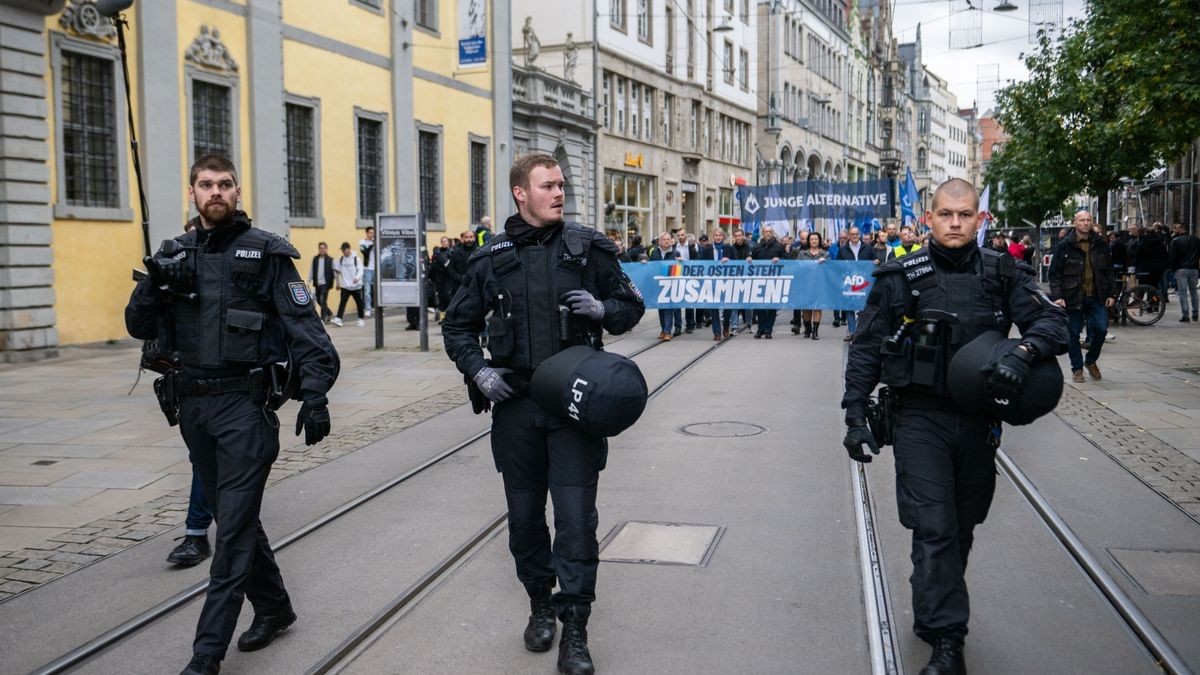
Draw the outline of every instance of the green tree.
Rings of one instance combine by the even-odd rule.
[[[998,118],[1011,138],[989,168],[988,182],[1004,182],[1006,205],[1011,210],[1044,215],[1073,193],[1085,191],[1100,197],[1100,217],[1107,211],[1107,191],[1118,187],[1123,177],[1139,178],[1161,163],[1174,159],[1200,131],[1200,39],[1195,28],[1196,16],[1200,16],[1200,0],[1091,0],[1086,20],[1071,22],[1055,40],[1042,35],[1037,50],[1025,59],[1030,79],[1005,88],[998,97]]]

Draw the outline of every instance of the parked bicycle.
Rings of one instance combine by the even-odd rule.
[[[1140,326],[1149,326],[1157,322],[1164,316],[1166,309],[1166,299],[1158,288],[1152,285],[1144,283],[1126,284],[1124,289],[1118,297],[1115,305],[1121,325],[1127,321]],[[1138,277],[1145,276],[1139,273]]]

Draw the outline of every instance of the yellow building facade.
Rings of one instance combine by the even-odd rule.
[[[194,210],[187,197],[187,170],[198,154],[225,153],[238,165],[244,208],[258,226],[287,237],[303,255],[297,268],[306,279],[319,242],[327,242],[332,254],[343,240],[355,249],[377,213],[424,213],[430,247],[444,234],[454,237],[506,205],[511,125],[511,67],[504,57],[496,69],[494,34],[508,40],[507,2],[494,11],[492,0],[137,0],[124,11],[134,129],[138,139],[148,208],[150,246],[177,235]],[[117,33],[91,0],[68,0],[47,8],[45,2],[0,0],[0,63],[20,65],[21,77],[0,77],[0,96],[19,96],[20,106],[0,105],[0,145],[18,149],[0,159],[0,195],[17,197],[0,206],[0,248],[5,250],[0,282],[0,352],[8,361],[50,352],[57,346],[126,338],[122,311],[132,286],[130,273],[145,253]]]

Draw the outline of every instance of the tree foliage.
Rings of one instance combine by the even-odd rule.
[[[1103,208],[1107,191],[1116,188],[1124,177],[1139,178],[1163,162],[1174,160],[1200,132],[1200,33],[1196,29],[1200,0],[1090,0],[1086,19],[1073,21],[1054,39],[1042,34],[1036,52],[1025,57],[1030,79],[1007,87],[999,93],[997,118],[1010,138],[989,167],[987,181],[993,185],[1003,182],[1005,204],[1010,214],[1038,221],[1070,195],[1084,191],[1099,196]]]

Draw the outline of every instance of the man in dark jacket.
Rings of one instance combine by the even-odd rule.
[[[1189,299],[1191,311],[1191,321],[1196,321],[1200,305],[1197,300],[1197,281],[1200,274],[1200,239],[1190,234],[1182,224],[1177,223],[1173,226],[1175,235],[1169,247],[1170,268],[1174,271],[1182,313],[1180,321],[1185,323],[1189,322]]]
[[[743,230],[736,227],[732,232],[732,241],[726,244],[723,260],[738,261],[751,260],[753,255],[753,246],[747,239]],[[746,308],[734,308],[729,325],[731,331],[736,332],[739,328],[739,318],[744,321],[747,327],[751,325],[753,315],[752,311]]]
[[[315,290],[314,294],[320,309],[321,320],[327,324],[333,315],[328,306],[328,294],[334,283],[333,260],[328,254],[328,248],[326,242],[320,242],[318,246],[318,255],[312,258],[310,269],[309,281]]]
[[[1092,231],[1092,217],[1088,211],[1078,211],[1073,220],[1074,229],[1061,239],[1055,250],[1049,272],[1050,298],[1058,305],[1066,309],[1069,321],[1068,348],[1074,382],[1085,382],[1082,369],[1086,368],[1094,380],[1102,378],[1097,362],[1107,334],[1107,309],[1115,303],[1115,286],[1108,246],[1102,237]],[[1090,343],[1086,357],[1082,353],[1078,338],[1081,328],[1086,321]]]
[[[850,261],[871,261],[875,259],[874,250],[872,246],[866,242],[861,240],[859,227],[851,227],[848,232],[847,242],[839,247],[836,259]],[[850,341],[857,330],[857,312],[851,311],[845,311],[848,329],[845,341]]]
[[[763,226],[762,231],[762,237],[753,252],[752,257],[757,260],[769,260],[773,263],[777,263],[781,259],[787,257],[786,249],[776,237],[774,231],[769,227]],[[759,328],[755,335],[756,339],[761,338],[772,339],[772,334],[778,311],[774,309],[756,311],[759,323]]]
[[[1169,267],[1169,260],[1166,242],[1158,224],[1148,228],[1141,238],[1137,251],[1137,272],[1139,279],[1139,283],[1144,283],[1160,289],[1162,296],[1166,298],[1166,286],[1164,282],[1164,276]]]
[[[509,549],[515,559],[517,575],[529,595],[531,615],[523,638],[528,651],[549,651],[556,631],[555,615],[564,623],[558,658],[558,672],[570,675],[589,675],[595,671],[588,649],[586,628],[595,596],[599,560],[597,498],[598,479],[607,459],[607,441],[546,412],[529,394],[530,379],[539,365],[570,346],[594,342],[602,329],[616,335],[629,331],[644,315],[643,298],[618,264],[616,248],[600,231],[563,221],[564,176],[555,158],[542,152],[518,156],[510,172],[510,187],[518,213],[505,220],[504,229],[470,258],[466,277],[450,305],[442,330],[446,353],[492,406],[492,448],[497,470],[501,471],[508,508]],[[547,493],[553,501],[555,533],[552,540],[546,520]],[[476,338],[486,324],[491,325],[488,355]],[[569,316],[560,315],[560,305],[569,308]]]

